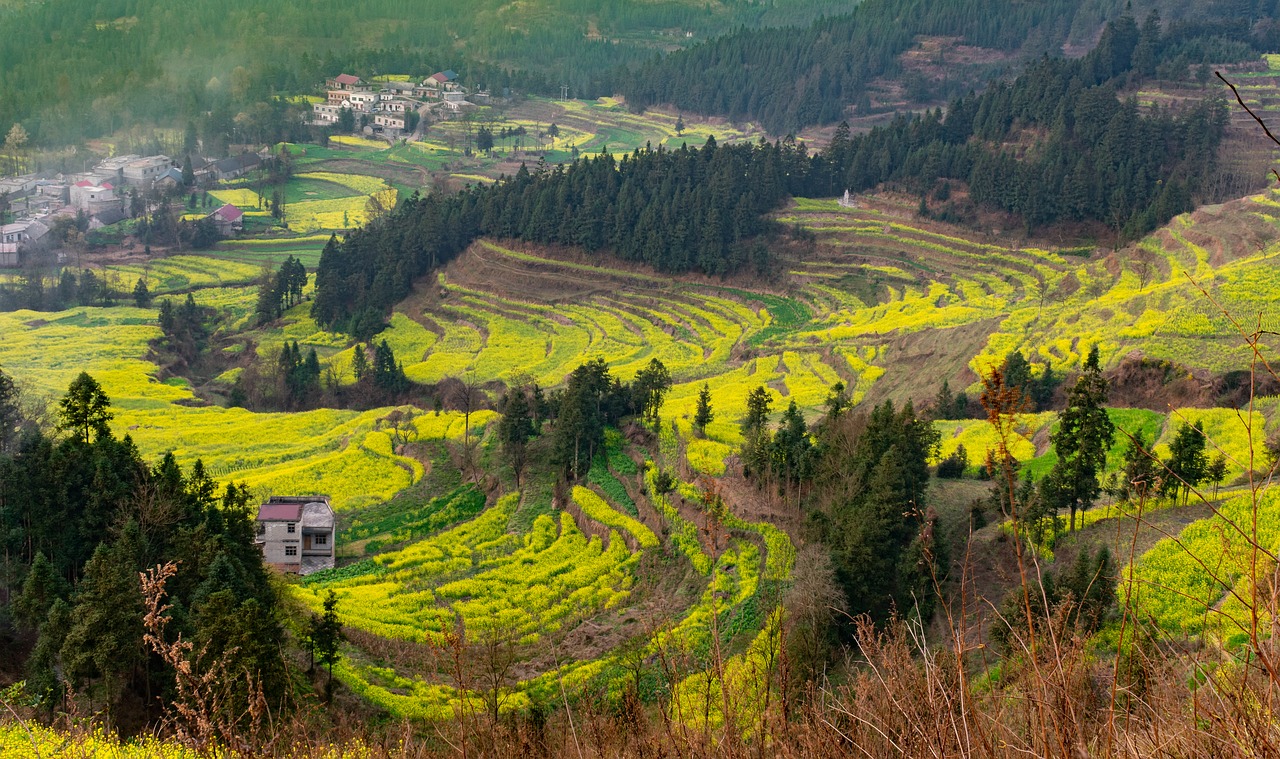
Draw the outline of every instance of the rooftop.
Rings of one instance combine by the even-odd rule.
[[[299,496],[271,496],[268,501],[260,506],[257,521],[283,521],[302,522],[304,526],[331,530],[334,524],[334,515],[329,503],[329,497],[324,495],[303,495]]]
[[[257,521],[284,521],[295,522],[300,521],[303,505],[299,503],[273,503],[269,502],[260,506],[257,517]]]
[[[343,73],[335,77],[334,81],[339,84],[350,85],[360,83],[360,78],[356,76]]]
[[[25,232],[30,236],[36,238],[40,237],[47,233],[50,228],[38,219],[23,219],[10,224],[0,226],[0,234],[12,234]]]
[[[243,212],[237,207],[231,204],[226,204],[215,210],[210,216],[217,216],[228,222],[234,222],[243,217]]]
[[[226,172],[242,169],[259,165],[261,161],[260,157],[255,153],[246,153],[239,155],[226,158],[217,161],[213,163],[213,167],[219,171]]]

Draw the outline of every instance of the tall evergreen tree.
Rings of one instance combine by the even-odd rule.
[[[59,430],[72,432],[81,442],[90,443],[92,438],[100,439],[110,436],[109,423],[113,416],[109,399],[98,383],[86,372],[81,372],[69,387],[66,394],[59,402]]]
[[[1190,492],[1205,480],[1208,473],[1209,463],[1205,452],[1206,440],[1201,422],[1197,421],[1193,424],[1181,423],[1170,445],[1170,456],[1165,465],[1167,476],[1164,481],[1164,492],[1167,497],[1180,497],[1184,503],[1189,500]]]
[[[1069,513],[1069,529],[1075,530],[1075,513],[1091,507],[1101,491],[1100,476],[1105,468],[1107,454],[1111,447],[1115,428],[1106,410],[1107,383],[1101,372],[1098,351],[1094,346],[1085,362],[1084,369],[1068,397],[1067,407],[1060,416],[1058,431],[1051,437],[1057,459],[1048,481],[1053,487],[1047,495],[1057,504],[1065,506]]]
[[[151,305],[152,297],[144,277],[139,277],[133,290],[133,297],[136,308],[147,308]]]
[[[707,426],[714,420],[714,413],[711,404],[711,395],[708,383],[704,383],[698,394],[695,412],[693,420],[693,424],[699,435],[705,436]]]
[[[636,398],[636,404],[643,420],[652,427],[656,428],[659,422],[659,416],[664,399],[672,384],[670,373],[663,363],[656,358],[652,358],[648,364],[636,374],[632,384]]]
[[[527,446],[535,431],[527,395],[523,387],[516,386],[508,389],[502,403],[501,411],[503,415],[498,426],[499,438],[504,454],[510,462],[516,478],[517,488],[521,485],[523,472],[527,459]]]
[[[323,613],[312,636],[315,647],[316,660],[328,669],[328,677],[326,681],[325,698],[327,703],[331,701],[333,688],[333,667],[340,659],[339,645],[345,638],[336,608],[338,600],[334,591],[330,590],[323,601]]]

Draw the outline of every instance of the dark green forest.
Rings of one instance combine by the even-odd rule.
[[[972,213],[972,203],[1018,215],[1029,230],[1060,221],[1104,222],[1122,237],[1135,238],[1191,207],[1204,180],[1211,172],[1225,120],[1225,104],[1210,100],[1180,113],[1139,113],[1136,102],[1118,99],[1116,85],[1159,63],[1161,53],[1174,47],[1154,15],[1141,27],[1128,15],[1109,26],[1092,53],[1078,60],[1044,59],[1013,82],[954,102],[944,117],[940,111],[898,119],[889,126],[854,137],[842,126],[826,151],[810,154],[794,140],[720,146],[713,140],[701,149],[643,150],[617,161],[608,154],[552,169],[521,170],[511,179],[446,197],[434,194],[410,200],[389,219],[325,247],[319,267],[313,314],[321,324],[366,337],[381,330],[383,314],[410,292],[413,280],[454,258],[481,234],[604,251],[672,273],[693,271],[721,276],[749,265],[764,273],[769,266],[767,249],[756,239],[771,229],[762,217],[789,196],[830,197],[848,188],[859,192],[885,183],[937,198],[953,181],[969,187],[970,206],[943,204],[945,214]],[[1025,133],[1045,133],[1030,156],[1017,156],[1010,147]]]
[[[218,658],[229,671],[258,673],[251,683],[240,677],[227,679],[223,718],[238,720],[249,698],[259,695],[277,709],[288,690],[276,596],[256,545],[250,492],[240,485],[219,486],[198,462],[184,473],[170,453],[154,463],[145,462],[129,437],[115,438],[110,431],[111,402],[92,376],[81,373],[57,405],[56,437],[50,435],[42,419],[33,418],[13,382],[0,371],[0,543],[3,547],[5,614],[0,654],[16,662],[21,651],[31,652],[26,661],[27,688],[50,714],[61,707],[68,687],[87,694],[110,713],[128,704],[128,719],[148,719],[148,712],[174,696],[174,671],[158,653],[144,644],[144,608],[139,572],[173,561],[180,569],[167,585],[171,635],[180,634],[202,652],[205,664]]]
[[[819,20],[811,26],[761,30],[743,30],[681,52],[654,59],[619,80],[618,88],[634,109],[665,103],[690,112],[724,115],[736,121],[756,121],[773,134],[793,133],[807,126],[841,121],[848,106],[858,104],[867,85],[878,77],[900,75],[899,55],[912,45],[917,35],[960,37],[966,44],[1003,51],[1018,51],[1027,60],[1058,53],[1089,4],[1073,0],[1052,0],[1042,3],[1009,3],[1002,0],[868,0],[850,15]],[[1254,23],[1257,18],[1274,16],[1276,0],[1224,0],[1182,10],[1157,48],[1149,51],[1154,65],[1142,75],[1156,75],[1155,63],[1167,64],[1159,73],[1184,77],[1190,65],[1244,60],[1280,47],[1280,29],[1274,22]],[[865,101],[857,110],[866,113]]]
[[[768,254],[752,241],[768,227],[761,217],[794,191],[787,176],[803,176],[806,156],[794,143],[718,145],[713,138],[702,149],[642,150],[618,160],[608,154],[530,173],[523,165],[516,175],[495,185],[473,187],[451,196],[433,194],[409,199],[388,220],[352,233],[341,244],[332,239],[322,252],[312,313],[319,323],[366,337],[381,330],[383,313],[410,293],[413,280],[454,258],[480,235],[577,246],[593,252],[609,250],[626,259],[642,262],[666,272],[699,271],[721,275],[751,262],[763,268]]]

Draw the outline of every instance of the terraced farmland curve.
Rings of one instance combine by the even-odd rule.
[[[343,603],[350,647],[336,674],[353,690],[400,717],[447,718],[460,708],[524,709],[562,682],[616,689],[631,676],[618,649],[593,647],[564,649],[562,644],[587,630],[611,629],[621,621],[650,620],[625,634],[650,653],[663,649],[705,653],[712,629],[708,614],[723,619],[722,641],[745,647],[731,662],[757,655],[762,647],[779,646],[777,638],[751,639],[776,616],[767,614],[790,577],[796,552],[786,534],[771,525],[729,519],[735,537],[715,555],[708,552],[695,527],[682,513],[700,500],[692,485],[682,484],[679,494],[655,498],[661,521],[643,525],[612,500],[580,486],[573,491],[574,514],[538,515],[528,533],[514,527],[518,511],[527,506],[515,492],[495,498],[479,515],[467,516],[486,498],[469,485],[436,499],[424,512],[454,515],[459,521],[405,547],[351,565],[310,575],[295,590],[296,598],[316,610],[330,591]],[[663,620],[653,617],[653,598],[647,599],[643,613],[628,604],[641,576],[640,559],[645,552],[684,554],[702,588],[686,606],[662,604]],[[505,650],[522,664],[518,674],[486,685],[451,682],[444,672],[429,664],[458,640]],[[694,714],[717,695],[698,691],[692,680],[681,686],[672,711]],[[669,549],[655,534],[654,528],[673,534]],[[575,649],[569,660],[553,653]],[[671,499],[682,499],[686,506],[676,508]]]

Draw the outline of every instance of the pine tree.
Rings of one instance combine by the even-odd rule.
[[[345,636],[342,630],[341,621],[336,611],[337,601],[336,594],[331,589],[323,602],[323,612],[313,636],[316,659],[320,664],[328,668],[328,678],[326,682],[325,699],[327,703],[331,701],[333,685],[333,667],[340,658],[339,647]]]
[[[1128,501],[1140,501],[1148,495],[1159,492],[1163,489],[1161,464],[1149,449],[1143,433],[1139,430],[1132,437],[1124,453],[1122,475],[1118,494],[1121,499]]]
[[[18,389],[10,376],[0,369],[0,454],[9,452],[17,443],[19,431],[24,422]]]
[[[82,442],[89,443],[91,437],[98,439],[111,436],[108,424],[114,415],[110,412],[110,400],[97,382],[86,372],[82,372],[71,384],[66,394],[59,402],[59,431],[71,431]]]
[[[661,361],[653,357],[645,367],[637,373],[632,383],[635,402],[643,421],[655,429],[659,422],[659,416],[665,397],[672,383],[669,371]]]
[[[151,294],[147,286],[145,278],[139,277],[133,290],[133,296],[136,308],[146,308],[150,306],[152,299]]]
[[[829,424],[835,421],[852,406],[852,401],[843,382],[838,380],[831,388],[824,403],[826,409],[825,422]]]
[[[517,488],[521,486],[523,472],[527,458],[527,444],[535,433],[533,421],[530,415],[530,408],[525,389],[521,387],[514,387],[509,389],[504,398],[502,411],[503,415],[498,427],[499,438],[504,453],[511,463],[516,478]]]
[[[1165,464],[1168,475],[1164,482],[1164,494],[1175,498],[1180,492],[1184,504],[1189,498],[1191,490],[1204,481],[1208,473],[1209,465],[1205,452],[1206,442],[1202,424],[1198,421],[1193,424],[1181,424],[1170,446],[1170,458]]]
[[[1031,365],[1023,354],[1018,351],[1012,351],[1006,356],[1004,367],[1005,386],[1019,391],[1024,404],[1029,406],[1033,401]]]
[[[747,398],[747,414],[742,423],[742,429],[745,436],[749,437],[765,429],[768,421],[772,400],[770,394],[762,384],[749,391]]]
[[[1227,460],[1224,454],[1218,453],[1207,466],[1205,479],[1214,485],[1214,497],[1217,498],[1219,486],[1226,477],[1227,467]]]
[[[714,414],[711,404],[711,396],[708,383],[704,383],[703,387],[699,391],[695,413],[693,420],[693,424],[700,436],[705,436],[707,427],[714,418]]]
[[[1057,459],[1049,479],[1054,488],[1046,494],[1057,505],[1065,506],[1069,512],[1069,529],[1075,530],[1075,512],[1090,509],[1101,490],[1099,477],[1105,468],[1107,453],[1111,447],[1115,429],[1106,409],[1107,383],[1101,372],[1096,346],[1090,353],[1081,375],[1068,396],[1067,409],[1061,414],[1058,431],[1052,437]]]
[[[742,459],[744,467],[744,474],[748,476],[764,476],[770,469],[771,436],[767,426],[772,399],[765,386],[757,386],[748,393],[747,402],[747,414],[741,422],[744,439],[742,450]]]
[[[182,185],[187,188],[193,187],[196,183],[196,179],[190,154],[188,153],[185,157],[181,171],[182,181]]]
[[[133,548],[126,536],[112,544],[100,543],[87,564],[75,594],[70,628],[63,643],[61,654],[67,677],[74,684],[100,678],[108,703],[115,700],[117,690],[142,657],[142,597]]]
[[[934,416],[938,419],[951,419],[955,405],[955,398],[949,386],[949,382],[945,379],[941,388],[935,397],[934,404]]]

